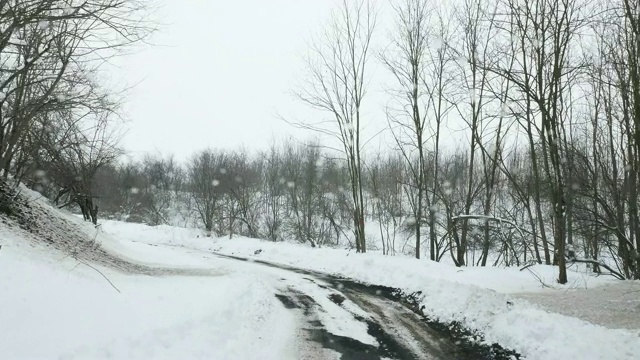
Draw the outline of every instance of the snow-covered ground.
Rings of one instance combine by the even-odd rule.
[[[553,305],[545,304],[546,308],[521,299],[521,293],[545,293],[544,298],[563,302],[563,294],[613,286],[616,280],[606,277],[595,277],[585,269],[573,268],[570,274],[571,282],[563,287],[555,284],[556,272],[553,267],[535,266],[526,270],[495,268],[457,268],[444,264],[404,257],[391,257],[374,254],[358,254],[344,250],[327,248],[311,249],[307,246],[287,243],[276,243],[245,238],[205,238],[198,231],[168,227],[153,227],[115,222],[104,222],[103,229],[116,243],[103,243],[107,250],[131,242],[195,249],[262,260],[346,277],[374,284],[396,287],[408,292],[422,291],[422,303],[426,314],[445,322],[457,321],[469,328],[481,332],[489,343],[497,342],[505,347],[513,349],[531,359],[579,358],[584,359],[636,359],[640,353],[640,320],[635,322],[636,328],[628,324],[607,323],[608,327],[600,326],[577,318],[556,313]],[[596,314],[601,303],[580,302],[579,306],[587,307],[583,311],[577,310],[571,315],[589,318],[580,314]],[[628,318],[640,318],[639,304],[629,308]],[[572,307],[570,303],[557,303],[557,308]],[[612,298],[610,304],[615,304],[616,299]]]
[[[292,288],[311,296],[323,309],[318,320],[333,334],[348,336],[364,344],[375,343],[360,322],[344,320],[353,318],[355,306],[338,306],[327,300],[328,290],[313,286],[296,274],[248,262],[238,262],[217,257],[212,252],[255,259],[347,277],[369,283],[400,288],[409,293],[421,291],[425,314],[445,322],[458,322],[483,334],[487,343],[495,342],[520,353],[528,359],[636,359],[640,353],[639,321],[603,322],[607,327],[596,325],[600,307],[624,309],[628,319],[640,319],[640,309],[634,302],[640,295],[619,291],[619,283],[608,277],[595,277],[583,269],[574,268],[570,274],[571,283],[562,287],[555,284],[556,273],[554,267],[534,266],[527,270],[492,268],[458,268],[425,260],[356,253],[338,249],[312,249],[304,245],[270,242],[244,238],[206,238],[197,230],[165,226],[149,227],[145,225],[106,221],[97,230],[69,214],[57,213],[40,200],[31,200],[37,219],[46,219],[35,237],[47,237],[38,241],[0,216],[0,359],[60,358],[65,359],[173,359],[177,358],[272,359],[296,359],[302,352],[322,354],[320,358],[335,357],[336,353],[326,349],[306,349],[310,344],[300,342],[300,324],[296,314],[283,306],[274,295],[274,290]],[[89,240],[86,246],[71,242],[62,245],[61,227]],[[109,266],[103,257],[112,256],[144,267]],[[597,301],[589,302],[578,296],[585,291],[600,291]],[[103,249],[92,256],[81,255],[90,248]],[[523,300],[525,296],[542,306]],[[45,245],[48,238],[54,246]]]
[[[333,289],[319,286],[303,275],[252,263],[220,258],[206,251],[156,244],[155,241],[194,238],[198,232],[167,227],[150,228],[140,225],[120,227],[129,234],[122,239],[115,238],[70,214],[55,210],[44,201],[30,194],[24,217],[42,219],[30,233],[21,229],[15,220],[0,213],[0,359],[284,359],[339,359],[341,353],[311,337],[314,331],[326,331],[325,337],[342,337],[373,348],[380,347],[379,342],[369,334],[367,324],[361,319],[367,315],[347,298],[340,305],[330,300]],[[314,302],[313,326],[306,322],[308,313],[283,306],[283,297],[293,292]],[[133,242],[132,238],[146,242]]]
[[[110,279],[120,292],[116,291],[99,272],[61,253],[55,253],[38,245],[31,245],[15,234],[0,227],[0,238],[3,246],[0,255],[0,357],[4,359],[200,359],[260,359],[295,358],[295,349],[291,348],[294,325],[293,314],[283,308],[273,296],[269,286],[250,274],[234,271],[227,266],[212,266],[210,261],[205,263],[210,268],[210,276],[169,276],[157,277],[124,274],[102,267],[96,267]],[[157,263],[172,259],[172,265],[199,266],[206,265],[177,251],[160,251],[147,257]]]

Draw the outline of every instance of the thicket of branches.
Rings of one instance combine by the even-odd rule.
[[[387,119],[405,170],[403,187],[415,225],[415,256],[421,257],[422,231],[428,231],[429,258],[436,261],[447,251],[456,265],[487,265],[496,241],[502,242],[501,257],[516,261],[535,261],[559,266],[559,283],[567,283],[567,262],[585,262],[599,272],[603,266],[616,277],[640,279],[640,220],[638,216],[638,193],[640,173],[640,1],[636,0],[537,0],[463,0],[441,4],[428,0],[400,0],[391,2],[396,22],[378,59],[396,79],[388,92]],[[309,62],[312,78],[306,90],[318,95],[301,99],[336,116],[334,126],[310,128],[330,135],[335,127],[342,131],[352,115],[361,115],[359,90],[372,79],[365,76],[364,65],[351,72],[352,65],[363,63],[373,30],[368,30],[365,43],[357,30],[376,16],[368,0],[344,3],[328,27],[329,41],[312,47],[317,63]],[[360,126],[354,126],[351,137],[342,136],[345,162],[364,149],[349,150],[353,138],[360,139]],[[458,145],[456,153],[442,147],[443,135],[455,136]],[[350,177],[351,184],[358,182],[359,167]],[[355,106],[339,100],[355,98]],[[347,43],[332,41],[344,37]]]
[[[0,0],[0,176],[5,182],[11,179],[15,184],[22,181],[41,190],[62,206],[74,204],[80,207],[85,218],[96,223],[98,208],[94,203],[95,195],[91,192],[93,179],[98,170],[119,158],[117,124],[118,98],[108,90],[100,86],[100,66],[129,45],[140,40],[150,32],[142,20],[143,3],[132,0]]]

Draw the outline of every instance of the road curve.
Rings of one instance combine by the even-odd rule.
[[[291,282],[289,278],[282,278],[283,287],[275,295],[285,308],[297,312],[301,326],[299,356],[303,359],[323,359],[334,358],[348,360],[367,359],[463,359],[467,357],[459,351],[453,342],[434,331],[417,315],[406,307],[388,298],[388,294],[384,289],[326,275],[263,262],[249,261],[244,258],[215,254],[223,258],[244,261],[256,265],[279,269],[295,276],[300,276],[306,283],[305,287]],[[333,304],[345,309],[350,321],[360,322],[368,334],[375,340],[375,344],[368,343],[343,335],[334,334],[323,322],[323,315],[331,312],[325,299],[319,299],[322,293]]]

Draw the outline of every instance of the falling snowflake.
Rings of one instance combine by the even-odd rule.
[[[140,190],[138,188],[134,187],[130,189],[130,193],[133,194],[138,194]]]
[[[441,50],[443,46],[443,42],[441,38],[439,37],[435,37],[431,40],[431,45],[434,50],[439,51]]]
[[[46,20],[41,20],[43,21],[39,21],[37,27],[38,29],[42,30],[46,29],[50,27],[50,22]]]
[[[531,39],[531,43],[532,47],[536,48],[536,50],[539,46],[539,41],[536,39]]]
[[[292,188],[296,187],[295,186],[295,182],[291,181],[287,182],[287,187]]]
[[[68,6],[62,10],[62,15],[65,16],[72,15],[76,10],[77,9],[71,6]]]
[[[510,110],[509,105],[507,103],[503,103],[501,106],[500,115],[503,116],[507,116],[509,114]]]
[[[24,40],[19,38],[14,38],[10,40],[10,43],[14,45],[22,46],[26,46],[27,44],[28,43]]]
[[[471,90],[470,88],[469,95],[470,101],[473,105],[474,104],[477,102],[477,94],[476,89],[472,88]]]
[[[219,186],[220,183],[219,180],[215,179],[213,180],[212,181],[212,186],[216,187]]]

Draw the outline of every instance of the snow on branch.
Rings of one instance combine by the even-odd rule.
[[[515,223],[511,221],[497,217],[485,215],[479,215],[467,214],[465,215],[459,215],[452,218],[452,221],[473,219],[478,220],[484,220],[484,222],[493,221],[497,222],[501,224],[505,224],[509,225],[514,228],[518,231],[521,237],[524,237],[524,232],[530,233],[523,229]]]

